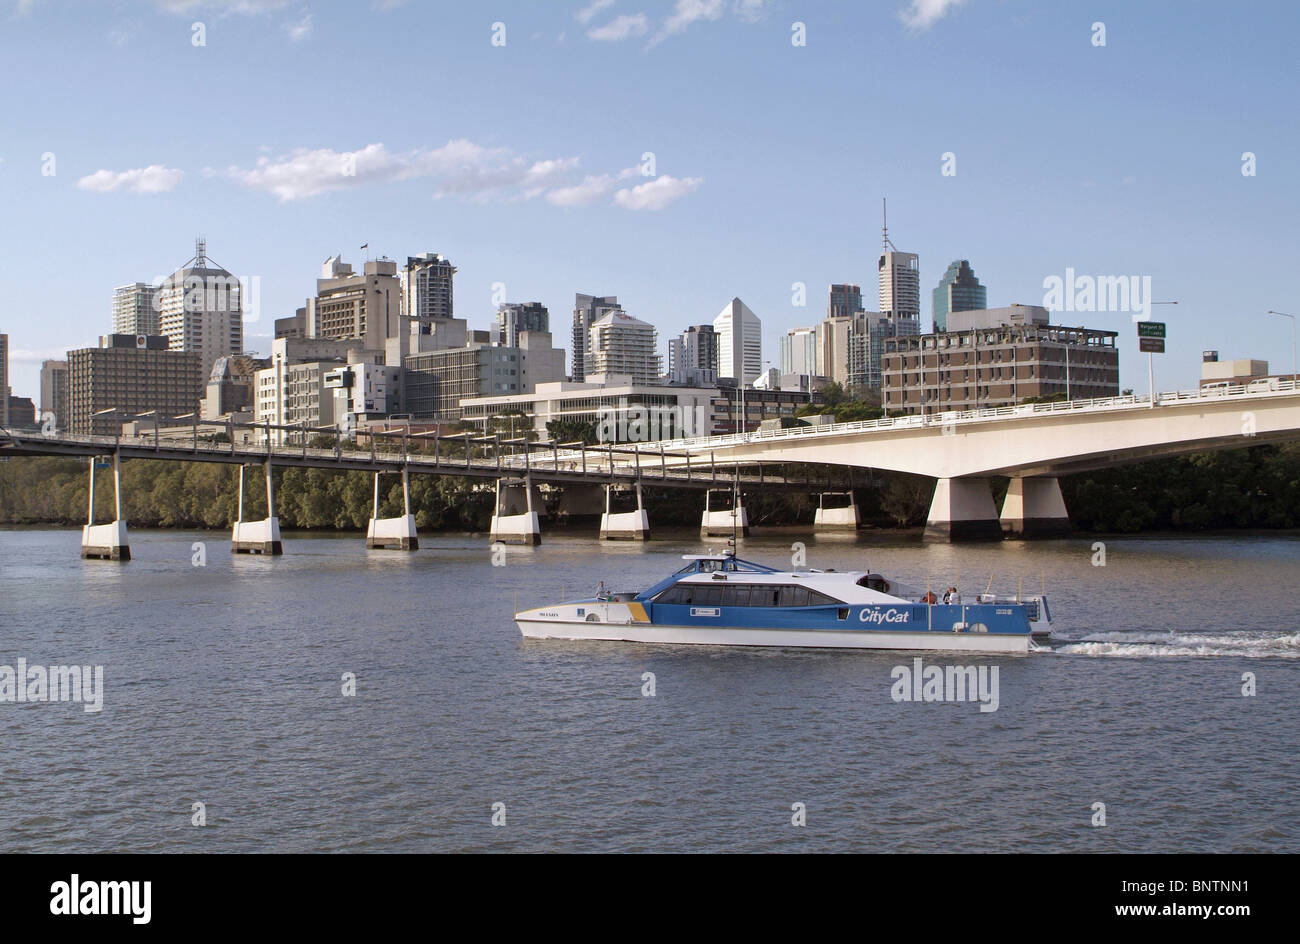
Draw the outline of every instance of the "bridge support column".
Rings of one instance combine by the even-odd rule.
[[[496,483],[496,502],[490,528],[490,541],[508,544],[537,545],[541,543],[539,514],[534,509],[531,476],[525,476],[522,486],[507,484],[503,490],[503,480],[498,479]],[[511,492],[523,491],[522,510],[517,497],[512,501]]]
[[[565,484],[559,501],[557,513],[560,519],[572,522],[575,518],[599,518],[605,511],[604,486],[592,484]]]
[[[823,492],[818,495],[819,503],[814,520],[814,530],[819,532],[838,531],[854,531],[859,527],[860,521],[859,511],[852,492]],[[849,505],[842,507],[825,507],[826,497],[848,497]]]
[[[418,550],[418,537],[414,514],[410,513],[409,490],[409,471],[405,466],[402,470],[403,508],[403,516],[391,518],[379,518],[379,492],[380,472],[374,472],[374,493],[372,511],[372,516],[369,521],[366,539],[366,549],[385,549]]]
[[[635,486],[637,507],[633,512],[611,513],[611,495],[613,486],[605,485],[605,511],[602,516],[599,537],[606,540],[635,540],[644,541],[649,539],[649,527],[648,514],[643,506],[641,484],[638,480]]]
[[[272,555],[281,555],[283,551],[278,519],[274,514],[274,503],[271,460],[269,455],[264,463],[268,518],[260,521],[243,521],[244,465],[239,467],[239,494],[237,518],[232,530],[232,553],[242,553]]]
[[[1015,477],[1010,480],[1000,519],[1002,529],[1010,536],[1021,538],[1056,537],[1071,534],[1071,526],[1057,477]]]
[[[730,536],[734,533],[746,537],[749,533],[747,511],[743,503],[743,495],[737,494],[734,507],[718,510],[713,509],[711,505],[711,497],[714,492],[723,493],[732,493],[730,489],[711,489],[706,491],[706,506],[702,517],[701,532],[703,536]]]
[[[1002,532],[987,478],[941,478],[936,481],[934,494],[924,534],[925,540],[956,542],[998,540],[1002,539]]]
[[[121,515],[121,491],[120,454],[115,450],[113,457],[115,504],[115,518],[110,524],[95,525],[95,464],[99,457],[91,456],[89,463],[89,492],[88,523],[83,528],[81,544],[82,559],[89,558],[129,561],[131,556],[127,533],[127,526]]]

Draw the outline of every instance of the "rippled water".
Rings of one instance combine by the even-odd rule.
[[[1094,566],[1093,539],[955,547],[880,536],[820,538],[794,532],[745,540],[742,555],[785,567],[793,540],[806,542],[809,567],[872,568],[912,583],[980,590],[1036,592],[1045,579],[1058,629],[1052,652],[1012,658],[926,655],[926,663],[998,666],[1000,708],[983,714],[972,704],[894,702],[891,671],[911,654],[524,642],[510,618],[514,608],[592,592],[600,579],[617,589],[641,588],[678,567],[677,555],[703,549],[694,534],[664,535],[647,545],[599,545],[587,533],[547,533],[540,548],[512,548],[495,568],[485,536],[422,537],[418,553],[364,551],[360,537],[286,535],[284,558],[231,558],[226,534],[134,531],[130,564],[78,560],[78,531],[0,531],[0,664],[103,664],[106,694],[99,714],[72,704],[0,704],[0,848],[4,851],[460,851],[464,850],[757,851],[1300,851],[1294,806],[1300,683],[1300,539],[1267,537],[1106,540],[1106,567]],[[192,803],[205,803],[208,826],[191,826]],[[1107,827],[1091,827],[1094,802],[1106,803]],[[344,672],[357,674],[357,696],[340,694]],[[806,804],[807,827],[792,826],[792,803]],[[656,696],[642,697],[642,673],[655,673]],[[1257,696],[1242,697],[1245,672],[1254,673]],[[505,826],[492,826],[493,803],[505,803]],[[194,542],[205,543],[206,565],[193,567]]]

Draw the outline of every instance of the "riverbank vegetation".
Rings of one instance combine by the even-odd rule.
[[[1192,455],[1061,477],[1061,488],[1074,525],[1084,531],[1135,532],[1147,530],[1280,529],[1300,527],[1300,442]],[[123,465],[123,518],[136,527],[229,528],[237,515],[237,468],[225,464],[171,461],[130,461]],[[88,498],[86,460],[16,457],[0,463],[0,524],[80,525],[86,522]],[[285,529],[363,529],[370,516],[374,481],[369,473],[285,467],[274,470],[276,513]],[[412,510],[420,530],[481,531],[488,528],[494,502],[493,481],[466,477],[414,475],[410,481]],[[919,476],[877,472],[855,492],[863,522],[880,527],[910,527],[924,523],[934,480]],[[745,496],[753,526],[811,525],[817,497],[808,493],[767,490]],[[698,525],[704,501],[703,491],[659,488],[647,481],[643,496],[653,527]],[[246,472],[244,518],[257,519],[266,515],[265,487],[260,469]],[[401,483],[396,475],[381,478],[380,516],[402,514]],[[96,477],[97,521],[110,521],[114,498],[111,473]],[[993,482],[994,499],[1000,504],[1007,480]],[[558,500],[558,492],[546,490],[550,500]]]

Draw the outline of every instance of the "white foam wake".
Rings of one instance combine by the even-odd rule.
[[[1170,631],[1161,633],[1143,632],[1109,632],[1089,634],[1076,640],[1055,639],[1054,651],[1058,653],[1097,656],[1127,657],[1220,656],[1255,658],[1300,658],[1300,632],[1280,635],[1255,632],[1220,633],[1216,634]]]

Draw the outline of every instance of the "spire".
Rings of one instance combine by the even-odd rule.
[[[205,267],[207,263],[206,252],[206,238],[201,236],[196,239],[195,267],[200,268]]]
[[[887,199],[882,197],[882,251],[887,252],[891,250],[897,251],[888,236],[887,225]]]

